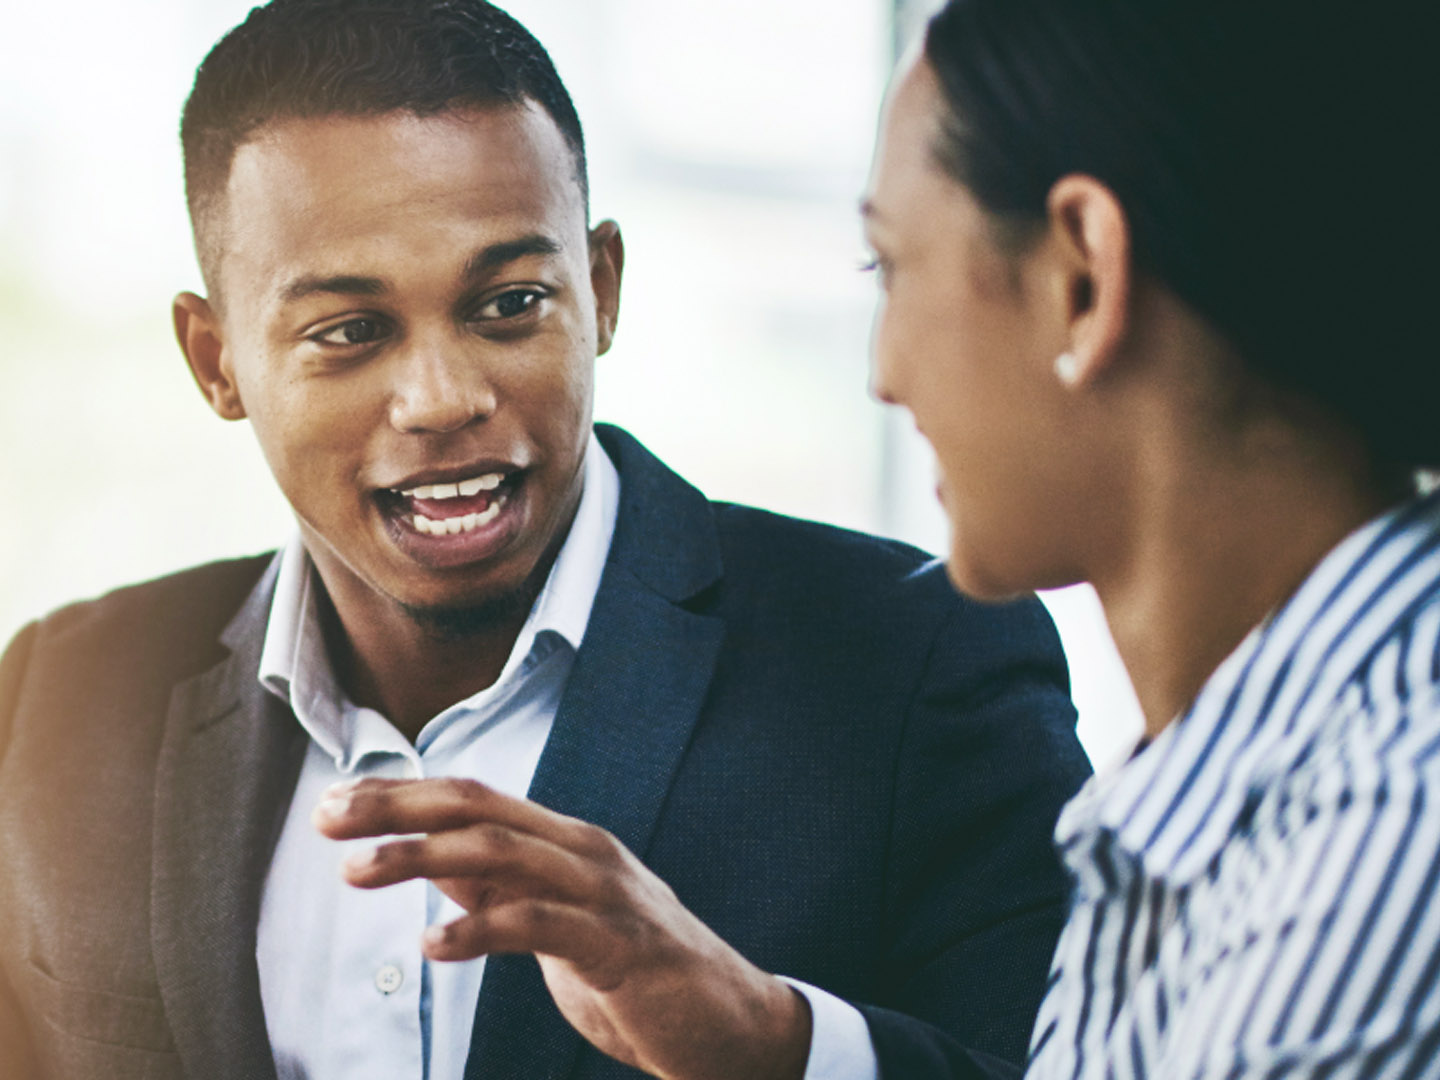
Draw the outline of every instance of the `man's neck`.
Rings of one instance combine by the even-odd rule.
[[[512,593],[474,609],[433,614],[412,611],[368,589],[360,593],[337,591],[327,582],[321,561],[316,559],[318,608],[329,661],[337,683],[352,703],[379,712],[413,743],[427,722],[446,709],[497,683],[568,534],[569,522],[523,584]]]
[[[326,647],[337,683],[354,704],[378,711],[413,743],[427,722],[451,706],[495,684],[502,673],[527,618],[535,593],[527,591],[526,599],[474,619],[466,634],[444,634],[400,611],[398,618],[381,622],[362,618],[346,625],[327,598],[322,605]]]
[[[552,575],[556,577],[554,599],[543,601],[538,628],[553,629],[578,649],[609,549],[618,510],[618,475],[594,439],[564,521],[523,581],[478,604],[422,609],[409,608],[359,577],[302,524],[302,537],[309,562],[313,624],[323,635],[325,660],[319,660],[312,648],[310,666],[323,663],[333,678],[333,692],[352,704],[376,710],[413,742],[431,719],[493,685],[501,678]],[[288,668],[277,652],[276,673],[285,677]]]

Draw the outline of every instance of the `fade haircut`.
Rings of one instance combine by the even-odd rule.
[[[402,110],[424,118],[453,109],[536,103],[553,119],[575,159],[576,179],[588,214],[588,182],[583,134],[577,112],[545,48],[518,21],[485,0],[274,0],[254,10],[215,45],[198,69],[180,122],[187,201],[202,273],[213,296],[217,291],[220,241],[217,217],[236,151],[265,126],[277,120],[334,116],[373,116]]]

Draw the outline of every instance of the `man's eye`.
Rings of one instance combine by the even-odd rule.
[[[385,328],[379,320],[368,318],[356,318],[332,327],[311,339],[324,344],[340,346],[352,346],[370,344],[384,337],[386,333]]]
[[[476,321],[505,320],[517,318],[533,310],[543,297],[538,291],[530,289],[516,289],[498,295],[478,308],[472,318]]]

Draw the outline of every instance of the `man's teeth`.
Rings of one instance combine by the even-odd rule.
[[[417,532],[429,535],[445,535],[471,531],[492,521],[498,516],[503,500],[496,500],[483,512],[443,519],[433,520],[417,513],[413,518],[413,526]]]
[[[412,489],[400,491],[402,495],[420,500],[441,500],[459,497],[473,497],[481,492],[494,490],[503,482],[504,476],[499,473],[491,473],[465,480],[458,483],[423,485]]]

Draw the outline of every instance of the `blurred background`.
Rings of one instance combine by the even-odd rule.
[[[945,527],[933,494],[934,463],[904,416],[867,398],[867,348],[875,284],[857,271],[864,257],[856,207],[866,176],[880,100],[896,54],[918,34],[937,0],[513,0],[505,5],[548,46],[586,127],[595,215],[620,221],[628,244],[624,303],[616,348],[599,362],[597,416],[624,425],[707,494],[898,537],[943,552]],[[170,333],[169,299],[180,289],[202,290],[185,216],[177,124],[194,68],[215,40],[249,11],[244,0],[78,0],[64,5],[8,4],[0,18],[0,547],[0,640],[55,605],[200,561],[276,547],[294,526],[245,425],[218,421],[196,392]],[[1123,757],[1141,730],[1138,707],[1088,586],[1045,594],[1069,653],[1083,741],[1099,767]]]

